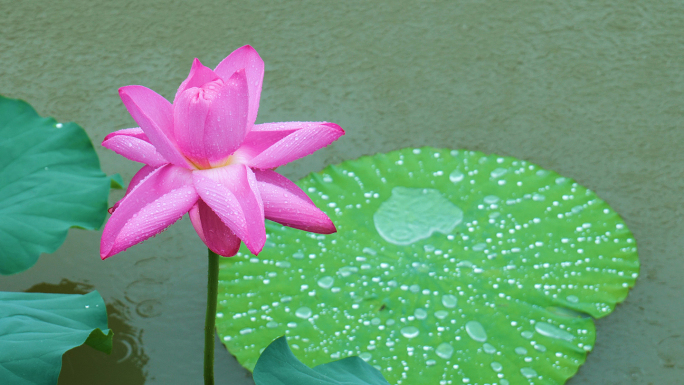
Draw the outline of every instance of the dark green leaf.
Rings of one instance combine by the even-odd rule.
[[[389,385],[378,370],[372,367],[358,357],[350,357],[337,361],[317,366],[312,369],[303,364],[292,354],[285,337],[280,337],[271,343],[264,351],[260,357],[254,369],[253,376],[256,385]]]
[[[83,129],[74,123],[57,123],[53,118],[41,118],[30,105],[23,101],[0,97],[0,274],[13,274],[27,269],[35,263],[41,253],[53,253],[63,242],[70,227],[96,229],[102,224],[106,215],[110,181],[100,169],[99,160],[88,137]]]
[[[84,343],[105,353],[111,353],[113,332],[108,329],[107,314],[105,304],[98,292],[94,291],[86,295],[0,292],[0,385],[51,385],[56,384],[61,369],[62,355],[67,351]]]

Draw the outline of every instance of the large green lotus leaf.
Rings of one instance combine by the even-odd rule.
[[[53,118],[41,118],[32,107],[24,101],[11,99],[0,96],[0,274],[12,274],[28,269],[36,262],[40,254],[54,252],[63,242],[70,227],[78,227],[86,229],[95,229],[103,223],[106,213],[110,181],[100,169],[99,160],[89,139],[84,130],[74,123],[57,123]]]
[[[287,344],[285,337],[280,337],[271,343],[261,355],[254,369],[253,377],[256,385],[389,385],[380,372],[358,357],[348,357],[340,360],[310,368],[299,361],[292,353]]]
[[[103,300],[97,291],[83,295],[69,294],[21,293],[0,292],[0,383],[4,385],[52,385],[57,383],[61,367],[62,355],[67,351],[85,343],[100,351],[111,353],[113,332],[108,329],[106,308]]]
[[[607,315],[626,297],[637,276],[639,265],[634,239],[620,217],[594,193],[571,180],[522,160],[468,151],[425,148],[407,149],[348,161],[302,179],[298,183],[333,220],[339,232],[329,235],[311,234],[269,223],[267,246],[257,258],[243,249],[236,257],[222,259],[217,327],[224,343],[245,367],[252,369],[262,349],[276,337],[285,333],[296,356],[309,367],[355,354],[380,369],[390,384],[423,384],[562,384],[577,371],[595,342],[593,318]]]

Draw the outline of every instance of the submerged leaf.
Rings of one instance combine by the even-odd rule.
[[[36,262],[40,254],[54,252],[63,242],[70,227],[95,229],[103,223],[106,213],[110,181],[100,169],[99,160],[89,139],[84,130],[74,123],[57,123],[53,118],[41,118],[32,107],[24,101],[0,97],[0,274],[13,274],[28,269]]]
[[[271,343],[261,355],[254,369],[253,377],[256,385],[389,385],[378,370],[372,367],[358,357],[351,357],[310,368],[300,362],[293,354],[287,344],[285,337],[280,337]]]
[[[260,351],[279,335],[287,335],[295,355],[310,367],[355,354],[382,371],[391,384],[562,384],[577,371],[595,342],[593,318],[608,315],[627,295],[638,274],[639,264],[634,239],[620,217],[592,192],[569,179],[522,160],[473,152],[426,148],[402,150],[346,162],[300,180],[298,184],[334,220],[339,233],[328,235],[310,234],[269,223],[266,249],[256,258],[244,249],[236,257],[221,260],[217,327],[225,345],[247,369],[253,368]]]
[[[8,385],[52,385],[57,383],[61,367],[62,355],[67,351],[85,343],[96,349],[106,353],[111,353],[113,332],[108,329],[106,307],[98,292],[95,291],[84,295],[0,292],[0,383]]]

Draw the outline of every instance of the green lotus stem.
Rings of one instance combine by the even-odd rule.
[[[207,303],[205,321],[205,337],[204,360],[204,381],[205,385],[214,385],[214,336],[215,322],[217,303],[217,294],[219,267],[219,255],[208,249],[208,271],[207,294]]]

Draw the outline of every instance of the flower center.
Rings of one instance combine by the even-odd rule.
[[[218,163],[214,164],[207,168],[218,168],[227,166],[232,164],[236,164],[240,163],[238,157],[235,156],[235,154],[233,154],[229,156],[224,160]]]

